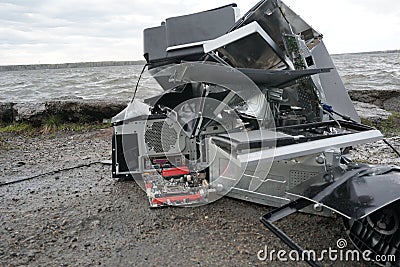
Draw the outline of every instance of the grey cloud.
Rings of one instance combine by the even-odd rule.
[[[215,1],[207,0],[200,1],[168,0],[0,0],[0,45],[6,46],[11,55],[18,55],[18,48],[32,56],[36,53],[43,58],[43,54],[56,56],[65,52],[67,57],[75,51],[77,57],[80,51],[86,51],[80,56],[84,58],[97,52],[99,60],[106,56],[118,55],[122,58],[123,53],[129,56],[133,55],[137,58],[141,57],[142,33],[144,28],[158,25],[168,17],[182,15],[192,12],[196,12],[226,4],[232,2],[228,0]],[[400,11],[400,2],[392,0],[375,1],[371,0],[348,0],[354,4],[360,5],[360,10],[371,9],[378,13],[393,15]],[[240,8],[250,1],[238,0]],[[242,9],[242,14],[247,10]],[[254,4],[258,1],[254,0]],[[40,49],[44,49],[42,53]]]
[[[90,0],[83,1],[79,0],[59,1],[39,1],[35,4],[32,4],[33,1],[14,0],[3,4],[0,13],[0,17],[5,25],[13,25],[13,28],[17,28],[24,31],[29,30],[36,31],[40,28],[46,29],[59,28],[69,28],[64,33],[69,34],[73,33],[79,35],[99,36],[100,37],[108,36],[125,38],[127,35],[136,34],[146,27],[154,25],[158,25],[168,12],[174,13],[179,11],[183,14],[186,7],[185,1],[176,1],[172,4],[167,1],[132,1],[122,0],[118,1],[104,0],[100,0],[96,1]],[[159,22],[155,18],[159,17]]]

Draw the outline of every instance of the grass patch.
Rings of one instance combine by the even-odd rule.
[[[35,127],[28,123],[23,122],[19,123],[15,123],[7,125],[0,125],[0,133],[15,134],[23,135],[28,136],[41,135],[45,135],[54,134],[58,132],[75,132],[80,133],[88,131],[103,129],[111,127],[111,123],[100,123],[96,124],[80,123],[64,123],[58,118],[50,118],[45,121],[43,125]],[[0,146],[2,146],[2,143],[0,139]]]
[[[399,112],[391,111],[392,115],[387,118],[389,119],[376,123],[372,122],[366,119],[362,119],[361,122],[366,125],[376,128],[381,131],[384,135],[389,136],[399,135],[400,133],[400,114]]]
[[[78,123],[63,123],[59,124],[53,124],[49,125],[47,124],[40,127],[39,130],[41,134],[50,134],[60,132],[72,132],[81,133],[94,130],[104,129],[112,126],[110,125],[112,124],[98,124]]]
[[[8,125],[1,125],[0,128],[0,133],[10,133],[19,134],[23,133],[27,134],[31,133],[35,131],[35,128],[31,125],[27,123],[21,122],[23,123],[16,123]]]
[[[395,134],[399,134],[400,132],[400,113],[398,112],[392,112],[392,114],[388,119],[387,121],[383,122],[383,131],[386,132],[387,132],[392,135]]]
[[[67,131],[74,132],[83,132],[87,131],[103,129],[111,127],[111,123],[92,124],[84,123],[85,124],[79,123],[66,123],[59,125],[56,129],[56,131],[60,131],[69,132]]]
[[[31,125],[27,123],[13,123],[15,124],[6,125],[0,124],[0,134],[4,134],[21,135],[31,136],[36,132],[35,128]],[[7,151],[12,150],[12,148],[7,140],[8,139],[0,135],[0,150],[4,150]]]
[[[69,122],[65,122],[65,121],[61,116],[57,115],[52,115],[47,118],[43,121],[43,125],[40,128],[40,132],[43,134],[47,134],[59,132],[77,132],[79,133],[87,131],[100,129],[107,128],[111,126],[111,124],[99,123],[94,123],[96,124],[91,123],[83,122],[85,121],[75,123]]]
[[[55,115],[51,115],[43,121],[43,124],[40,131],[45,134],[51,133],[57,131],[58,129],[62,123],[62,118],[59,116]]]

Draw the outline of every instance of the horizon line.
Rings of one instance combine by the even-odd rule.
[[[21,67],[38,66],[36,67],[45,66],[55,66],[59,65],[61,68],[61,65],[67,65],[90,64],[100,64],[98,65],[104,64],[104,66],[107,66],[107,63],[112,64],[118,63],[126,65],[138,65],[144,63],[145,63],[145,59],[135,59],[133,60],[116,60],[94,61],[81,61],[71,62],[49,63],[38,63],[16,64],[12,64],[2,65],[0,62],[0,66],[1,68],[10,67]],[[392,49],[388,50],[369,51],[359,52],[336,53],[329,54],[332,56],[345,55],[365,54],[382,53],[391,53],[400,52],[400,49]]]

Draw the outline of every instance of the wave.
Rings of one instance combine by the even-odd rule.
[[[0,76],[0,101],[25,102],[64,97],[81,97],[85,99],[102,99],[113,98],[125,100],[132,95],[143,65],[130,65],[128,66],[116,66],[68,69],[52,69],[24,71],[16,71],[2,72]],[[342,55],[334,55],[333,59],[347,89],[352,90],[366,89],[370,90],[393,89],[400,90],[400,51],[391,53],[360,54]],[[162,91],[153,79],[145,75],[140,86],[137,95],[141,99],[155,95]]]

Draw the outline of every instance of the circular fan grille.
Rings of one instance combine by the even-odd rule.
[[[149,126],[145,133],[145,142],[148,148],[148,150],[152,150],[157,153],[165,152],[169,152],[175,145],[177,140],[177,133],[175,129],[167,124],[163,121],[156,121]]]

